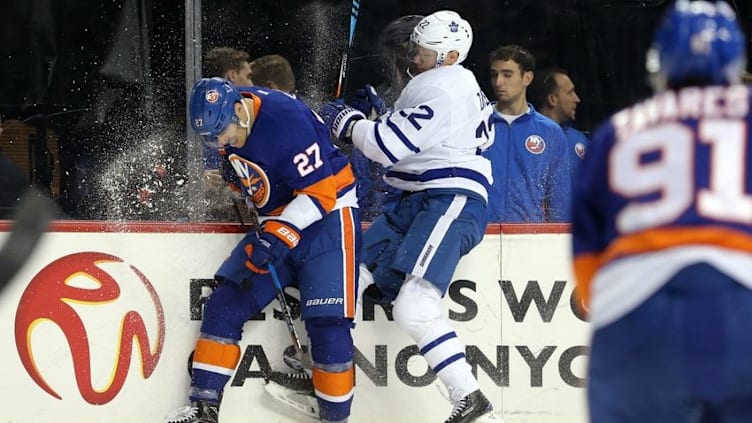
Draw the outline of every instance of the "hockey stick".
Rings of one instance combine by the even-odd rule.
[[[335,96],[335,99],[339,100],[343,99],[345,93],[345,89],[348,67],[348,56],[353,43],[356,25],[359,13],[360,0],[353,0],[352,2],[350,20],[350,25],[348,42],[342,55],[341,64]]]
[[[0,290],[5,287],[22,267],[34,250],[47,228],[50,221],[53,217],[53,208],[51,202],[42,194],[30,188],[22,197],[19,205],[14,214],[14,224],[0,251]]]
[[[275,288],[277,300],[278,300],[284,320],[286,324],[297,355],[305,369],[312,369],[312,361],[303,347],[294,325],[294,321],[288,304],[285,298],[285,294],[274,265],[270,263],[267,265]],[[256,233],[257,238],[263,236],[257,209],[252,203],[247,203],[251,221]]]

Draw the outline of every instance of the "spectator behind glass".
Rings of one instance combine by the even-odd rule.
[[[8,219],[12,217],[13,212],[25,190],[29,188],[30,184],[27,177],[17,164],[9,158],[0,150],[0,219]],[[0,120],[0,136],[2,133],[2,123]]]
[[[282,56],[277,54],[270,54],[254,59],[250,65],[254,85],[278,90],[293,94],[296,87],[296,80],[289,61]]]
[[[490,52],[489,59],[491,84],[496,98],[492,118],[495,128],[495,142],[482,154],[492,162],[494,181],[489,194],[489,222],[568,222],[571,200],[571,176],[567,159],[567,143],[564,133],[558,124],[536,111],[532,105],[528,104],[526,91],[534,78],[535,58],[529,51],[519,45],[503,45]]]
[[[555,68],[538,72],[538,77],[534,79],[530,89],[532,102],[539,112],[561,125],[567,139],[568,147],[567,147],[571,173],[573,181],[580,164],[586,153],[589,141],[586,135],[573,127],[577,106],[581,101],[575,90],[575,86],[565,69]]]
[[[253,85],[249,54],[240,50],[228,47],[220,47],[210,50],[206,55],[203,70],[204,75],[221,77],[228,80],[234,85],[240,87]]]

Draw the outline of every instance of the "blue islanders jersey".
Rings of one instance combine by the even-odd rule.
[[[282,220],[292,223],[299,229],[304,229],[330,212],[343,207],[357,207],[357,197],[355,191],[355,178],[348,159],[331,142],[328,129],[321,119],[300,100],[287,93],[255,87],[245,87],[240,90],[244,96],[252,101],[255,118],[245,144],[239,148],[225,146],[222,156],[225,162],[223,169],[224,177],[243,192],[263,216],[278,216]]]
[[[567,144],[563,131],[558,124],[535,110],[530,104],[528,112],[509,123],[495,111],[492,118],[495,129],[495,141],[484,154],[492,163],[494,182],[490,191],[488,212],[490,222],[522,223],[529,222],[568,222],[571,205],[571,176]]]
[[[752,121],[750,117],[750,86],[693,87],[662,93],[617,113],[594,132],[591,145],[575,183],[572,230],[574,263],[578,294],[586,303],[590,300],[591,321],[597,327],[620,317],[636,307],[681,269],[697,262],[706,262],[746,285],[752,287]]]
[[[565,124],[561,126],[566,138],[568,146],[568,153],[570,170],[573,183],[579,169],[580,165],[585,156],[590,142],[586,135],[572,126],[571,124]]]

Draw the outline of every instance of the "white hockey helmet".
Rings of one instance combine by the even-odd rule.
[[[473,37],[471,25],[457,13],[449,10],[441,10],[425,17],[416,25],[410,37],[410,44],[407,55],[411,58],[416,45],[437,52],[437,66],[442,65],[448,53],[453,50],[459,52],[459,57],[456,63],[460,63],[466,58],[472,44]]]

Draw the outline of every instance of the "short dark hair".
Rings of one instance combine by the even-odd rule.
[[[203,75],[207,77],[220,77],[224,78],[226,73],[231,70],[241,71],[245,62],[250,62],[249,54],[241,50],[228,47],[218,47],[211,50],[206,54],[203,67]]]
[[[276,54],[270,54],[258,58],[251,62],[251,75],[254,85],[269,87],[270,82],[274,83],[279,89],[290,93],[295,90],[296,81],[290,63],[283,56]]]
[[[513,44],[511,45],[502,45],[493,50],[489,55],[489,64],[490,64],[497,60],[506,61],[514,61],[519,65],[522,73],[530,71],[534,73],[536,64],[535,58],[531,52],[520,45]]]
[[[558,84],[555,75],[562,75],[569,76],[569,73],[564,69],[556,67],[548,68],[538,71],[532,83],[528,88],[528,98],[533,105],[537,110],[541,110],[543,106],[547,105],[548,96],[555,92],[558,88]]]

